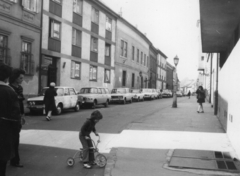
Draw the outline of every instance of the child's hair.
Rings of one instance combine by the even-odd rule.
[[[100,111],[96,110],[92,112],[90,119],[93,120],[99,120],[103,118],[103,117]]]

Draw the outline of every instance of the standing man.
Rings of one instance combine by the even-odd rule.
[[[17,130],[21,124],[21,117],[19,103],[17,95],[11,87],[7,85],[8,80],[11,74],[11,67],[8,66],[4,64],[0,64],[0,118],[0,175],[2,176],[6,176],[6,168],[8,160],[10,160],[14,157],[15,153],[14,146],[15,141],[14,140],[17,135],[18,135]]]
[[[189,99],[190,99],[191,94],[190,89],[188,93]]]
[[[25,98],[24,99],[23,93],[23,89],[21,85],[22,82],[24,77],[25,71],[21,69],[13,69],[12,74],[9,79],[9,86],[13,88],[16,93],[18,97],[18,100],[20,108],[22,120],[22,122],[25,122],[24,117],[24,106],[23,102]],[[20,163],[19,148],[20,134],[22,126],[22,124],[20,124],[18,129],[16,129],[17,131],[15,132],[19,134],[15,137],[15,148],[14,146],[15,152],[15,157],[11,159],[11,160],[10,164],[15,167],[23,167],[22,163],[21,165]]]
[[[44,97],[45,111],[47,115],[46,118],[47,121],[50,121],[51,120],[51,116],[53,111],[56,111],[55,98],[56,95],[57,97],[57,94],[55,90],[55,84],[53,81],[51,84],[50,82],[50,86],[45,92]]]

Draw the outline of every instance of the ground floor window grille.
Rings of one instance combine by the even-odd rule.
[[[104,82],[106,83],[110,83],[110,70],[109,69],[105,69],[104,78]]]
[[[89,77],[90,81],[97,81],[97,67],[96,66],[92,66],[91,64],[90,69]]]
[[[81,71],[81,64],[77,62],[72,61],[71,66],[71,78],[78,79],[80,79],[81,73],[80,75]]]

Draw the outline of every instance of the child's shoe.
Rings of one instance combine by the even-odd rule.
[[[84,168],[91,169],[91,165],[87,164],[89,163],[85,163],[83,164]]]

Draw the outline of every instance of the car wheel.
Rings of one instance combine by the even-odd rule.
[[[63,109],[62,105],[60,103],[57,107],[57,113],[55,114],[60,115],[62,113]]]
[[[106,102],[104,105],[106,107],[108,107],[109,101],[107,99]]]
[[[80,104],[78,102],[75,107],[75,111],[78,112],[80,109]]]
[[[97,103],[95,99],[92,105],[92,109],[95,109],[96,107],[96,105]]]

